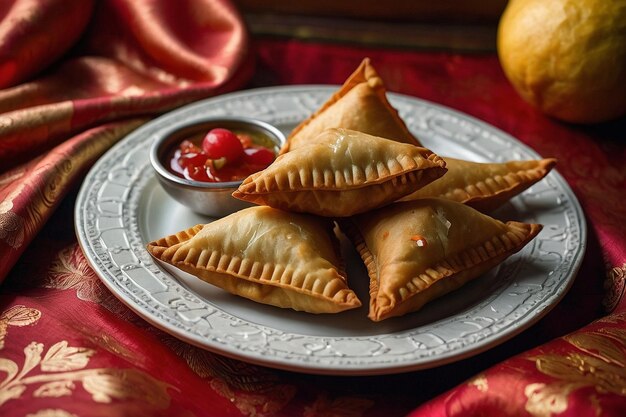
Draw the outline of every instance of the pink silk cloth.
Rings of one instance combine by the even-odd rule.
[[[151,117],[186,103],[240,87],[252,73],[247,33],[239,15],[229,2],[220,0],[184,1],[179,2],[114,0],[97,2],[89,0],[18,0],[1,2],[0,7],[0,111],[0,165],[2,169],[0,219],[0,282],[56,207],[88,166],[116,141]]]
[[[18,0],[0,2],[0,282],[0,371],[0,416],[58,417],[85,416],[330,416],[343,417],[374,416],[626,416],[626,301],[623,296],[626,271],[625,136],[626,120],[583,128],[551,120],[521,101],[505,78],[494,54],[472,55],[357,47],[306,42],[249,38],[238,11],[226,0],[139,1],[135,0]],[[191,101],[242,88],[290,84],[341,84],[366,55],[370,57],[389,89],[446,105],[481,119],[509,133],[545,156],[559,158],[558,170],[572,186],[586,213],[589,229],[587,253],[573,286],[563,300],[542,320],[513,339],[472,358],[424,371],[373,377],[316,376],[279,371],[221,357],[185,343],[153,327],[124,305],[104,287],[79,248],[73,230],[73,206],[77,188],[87,169],[114,143],[153,117]]]

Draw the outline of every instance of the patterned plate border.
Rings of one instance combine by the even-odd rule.
[[[119,142],[97,162],[86,177],[78,196],[75,209],[75,226],[79,242],[88,260],[103,282],[119,299],[152,324],[185,341],[223,355],[270,367],[317,374],[366,375],[395,373],[432,367],[469,357],[505,341],[533,324],[554,307],[570,287],[582,260],[586,244],[586,226],[581,208],[573,192],[557,171],[553,173],[514,200],[523,216],[519,221],[532,221],[544,224],[544,230],[531,244],[505,262],[496,273],[513,277],[477,304],[459,314],[405,331],[359,337],[312,336],[256,324],[227,313],[193,293],[155,263],[145,249],[139,217],[142,194],[153,177],[147,153],[154,134],[177,120],[234,114],[262,119],[287,130],[313,112],[336,90],[337,86],[285,86],[243,91],[197,102],[169,113],[144,125]],[[445,107],[411,97],[390,93],[389,98],[409,127],[429,147],[438,152],[437,145],[452,142],[487,161],[539,158],[535,152],[507,134],[481,121]],[[520,274],[520,268],[531,263],[535,265],[534,272]]]

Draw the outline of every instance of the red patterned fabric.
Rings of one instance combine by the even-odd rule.
[[[88,166],[112,144],[149,117],[189,102],[240,87],[252,73],[247,33],[237,12],[227,0],[213,0],[174,2],[115,0],[96,2],[88,0],[48,0],[42,1],[17,0],[3,2],[0,8],[0,87],[5,87],[0,93],[0,167],[16,169],[1,177],[0,196],[4,202],[0,208],[0,282],[42,226],[82,169]],[[49,153],[43,165],[35,167],[32,160],[72,137],[82,155],[63,155],[52,161]],[[54,186],[55,190],[46,190],[41,178]],[[69,151],[55,148],[51,154]],[[29,78],[39,72],[39,77]]]
[[[351,48],[334,45],[316,45],[298,42],[285,43],[267,41],[260,52],[259,70],[274,75],[270,82],[278,84],[342,83],[363,56],[369,56],[388,90],[411,95],[451,107],[490,123],[517,138],[545,157],[556,157],[559,161],[557,168],[574,190],[590,220],[591,239],[599,241],[609,276],[606,285],[611,286],[606,302],[609,311],[614,309],[624,290],[624,279],[626,264],[626,205],[623,201],[623,191],[626,187],[626,169],[623,163],[626,158],[624,143],[626,133],[626,118],[600,125],[579,126],[562,123],[549,118],[530,106],[517,95],[503,74],[496,55],[466,55],[442,53],[409,53],[403,51]]]
[[[33,1],[19,0],[0,3],[0,258],[0,349],[0,415],[13,416],[404,416],[620,416],[626,414],[626,303],[623,296],[626,265],[626,205],[621,203],[626,179],[624,137],[626,120],[585,128],[552,121],[522,102],[504,77],[495,55],[472,55],[369,48],[280,40],[257,39],[250,43],[238,14],[226,0],[178,1],[85,0]],[[81,252],[73,232],[73,202],[80,179],[91,164],[116,141],[153,116],[190,101],[239,88],[283,84],[342,83],[364,57],[369,56],[391,91],[409,94],[462,110],[510,133],[545,156],[558,157],[560,170],[582,203],[590,228],[587,254],[571,291],[544,319],[515,338],[476,357],[425,371],[377,377],[339,377],[306,375],[273,370],[217,356],[180,341],[151,326],[124,306],[103,286]]]
[[[446,386],[446,381],[454,380],[457,386],[432,400],[417,389],[414,395],[417,403],[427,402],[410,413],[410,417],[527,416],[620,416],[626,413],[626,297],[623,297],[626,277],[626,207],[623,200],[626,187],[626,150],[624,143],[626,132],[626,118],[596,126],[574,126],[550,119],[534,109],[517,96],[503,74],[496,55],[466,55],[435,53],[408,53],[404,51],[347,49],[341,46],[317,45],[297,43],[267,42],[262,50],[259,62],[267,72],[281,75],[274,82],[281,84],[316,83],[340,83],[364,54],[370,57],[389,90],[416,96],[460,110],[485,121],[513,135],[545,157],[556,157],[559,161],[557,168],[574,190],[586,213],[589,230],[588,247],[584,261],[573,288],[559,305],[537,325],[511,341],[483,355],[452,365],[414,374],[413,383],[420,388],[428,380],[430,394]],[[476,374],[463,382],[465,366]],[[313,62],[323,62],[328,73],[320,72]],[[537,345],[541,346],[516,356],[511,355]],[[284,64],[298,66],[285,71],[281,69]]]

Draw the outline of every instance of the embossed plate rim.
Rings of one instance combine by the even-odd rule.
[[[284,331],[240,319],[201,299],[154,262],[145,249],[139,228],[138,207],[151,174],[148,164],[132,152],[142,155],[141,144],[149,142],[151,133],[179,119],[200,117],[209,110],[217,114],[224,105],[241,99],[252,107],[240,109],[243,114],[277,123],[275,115],[263,114],[263,106],[277,105],[261,98],[275,98],[293,100],[295,109],[309,100],[307,112],[313,111],[340,86],[304,85],[262,88],[231,93],[193,103],[166,114],[140,127],[110,149],[94,166],[85,178],[77,199],[75,209],[75,227],[79,242],[88,260],[100,278],[116,297],[149,322],[167,332],[194,345],[234,358],[258,364],[287,370],[322,374],[367,375],[394,373],[433,367],[475,355],[507,340],[535,323],[560,301],[571,285],[582,260],[586,244],[586,225],[581,208],[573,192],[558,172],[553,172],[546,178],[567,204],[563,221],[572,221],[573,234],[565,244],[575,247],[564,251],[569,258],[550,272],[557,286],[538,303],[518,312],[521,316],[500,328],[494,324],[486,327],[493,333],[474,335],[477,340],[462,335],[455,340],[448,340],[443,350],[423,348],[418,342],[423,329],[412,329],[400,332],[361,337],[314,336]],[[538,158],[537,153],[511,136],[484,122],[455,110],[410,96],[389,93],[389,99],[400,112],[410,128],[422,137],[451,134],[446,140],[461,141],[474,151],[489,154],[484,143],[494,147],[507,146],[521,157]],[[173,290],[181,302],[207,311],[207,316],[199,318],[192,327],[180,315],[176,308],[166,308],[154,302],[156,292],[150,293],[149,289],[166,282],[173,287],[163,292],[169,296]],[[414,348],[392,356],[384,352],[374,352],[362,357],[341,355],[340,345],[353,349],[370,342],[390,346],[400,342]],[[437,122],[455,124],[456,130],[447,131],[439,125],[429,125],[430,118],[420,119],[415,109],[434,116]],[[305,343],[328,346],[330,354],[319,356],[305,349]],[[304,109],[296,110],[294,114],[285,116],[283,121],[291,119],[296,122],[309,115]],[[301,344],[283,351],[278,346],[290,338]],[[506,288],[486,298],[484,306],[497,299]],[[437,331],[440,324],[445,330],[446,320],[440,320],[430,326]],[[202,328],[202,336],[198,326],[209,324],[211,329]],[[106,247],[107,238],[115,244]],[[520,254],[535,250],[525,248]],[[129,174],[118,179],[113,175]],[[107,197],[106,193],[112,190],[113,194]],[[124,181],[129,182],[124,190]],[[254,329],[247,333],[243,329]]]

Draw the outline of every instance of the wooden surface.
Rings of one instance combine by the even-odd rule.
[[[491,23],[497,22],[508,0],[439,0],[435,1],[413,0],[389,0],[385,1],[375,0],[303,0],[299,1],[287,0],[234,0],[235,4],[245,13],[264,14],[269,13],[283,15],[294,15],[338,18],[342,17],[351,18],[413,22],[431,22],[466,23],[470,22]]]

